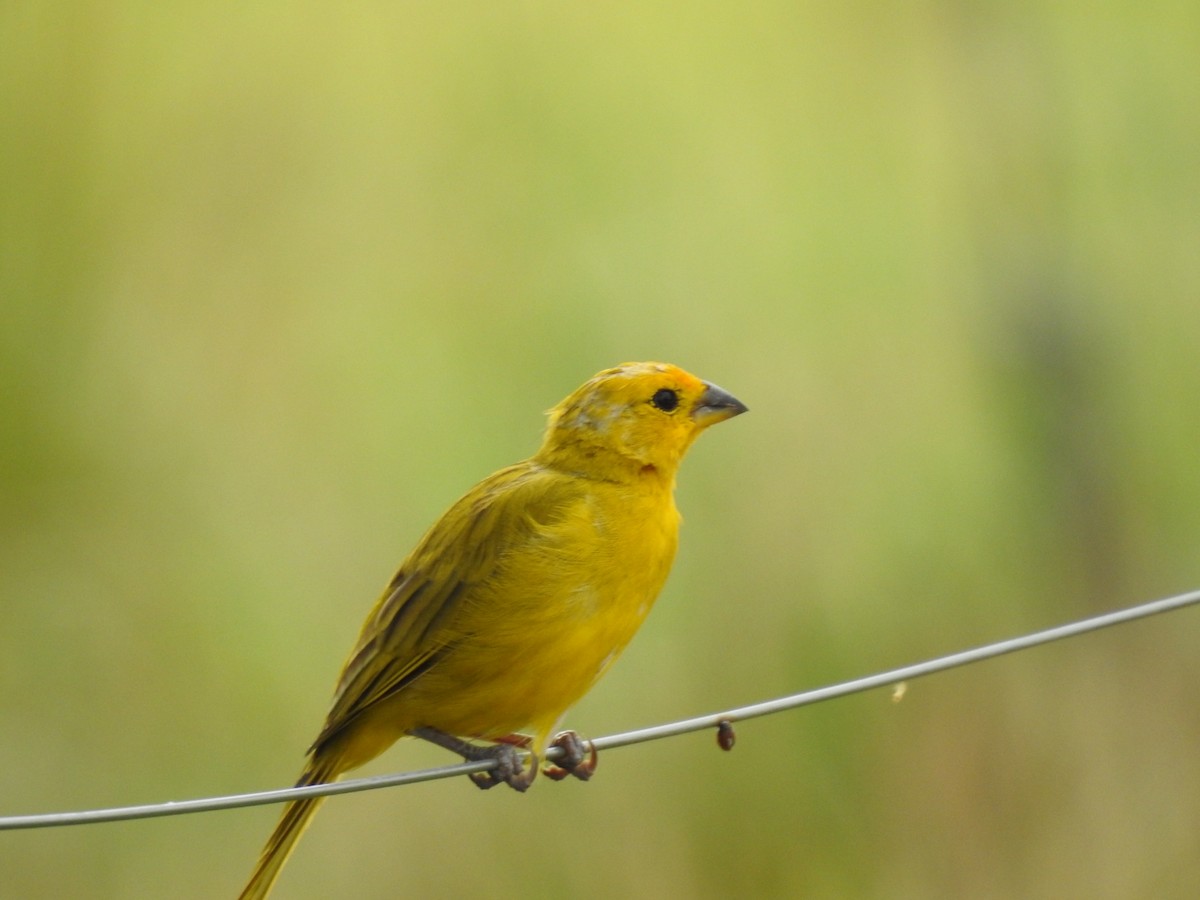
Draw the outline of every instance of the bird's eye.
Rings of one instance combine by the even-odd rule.
[[[661,410],[668,412],[672,412],[677,408],[679,401],[678,394],[673,390],[664,388],[657,391],[651,399],[652,405]]]

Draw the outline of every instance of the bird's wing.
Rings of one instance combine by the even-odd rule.
[[[402,565],[368,617],[355,648],[346,663],[325,725],[312,747],[317,749],[339,733],[362,712],[396,693],[437,663],[464,635],[455,620],[479,585],[495,572],[498,561],[516,545],[531,540],[537,522],[553,515],[552,507],[569,500],[562,478],[525,462],[497,472],[471,490],[442,516]]]

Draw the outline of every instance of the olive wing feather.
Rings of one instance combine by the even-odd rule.
[[[570,506],[580,491],[571,479],[527,462],[495,472],[460,499],[435,524],[401,566],[372,611],[347,662],[324,727],[312,748],[319,748],[370,707],[393,696],[438,662],[466,633],[458,622],[464,609],[469,606],[472,593],[496,572],[499,561],[516,547],[534,538],[537,522],[552,518],[555,507]]]

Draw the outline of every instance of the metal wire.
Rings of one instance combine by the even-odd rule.
[[[1200,603],[1200,589],[1001,641],[849,681],[720,712],[594,739],[591,743],[600,751],[710,728],[718,728],[727,723],[753,718],[881,687],[896,685],[916,678],[1182,608]],[[494,759],[416,771],[345,780],[339,782],[234,795],[94,810],[0,817],[0,831],[120,821],[230,809],[290,801],[301,797],[324,796],[356,792],[433,780],[489,770],[496,764]],[[561,752],[556,746],[547,752],[548,759],[553,762]]]

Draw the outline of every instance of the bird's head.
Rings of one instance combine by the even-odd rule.
[[[697,435],[709,426],[747,411],[747,407],[727,392],[671,364],[652,362],[628,363],[598,373],[550,411],[547,431],[537,458],[542,463],[593,477],[622,481],[640,474],[655,473],[672,480],[682,457]]]

